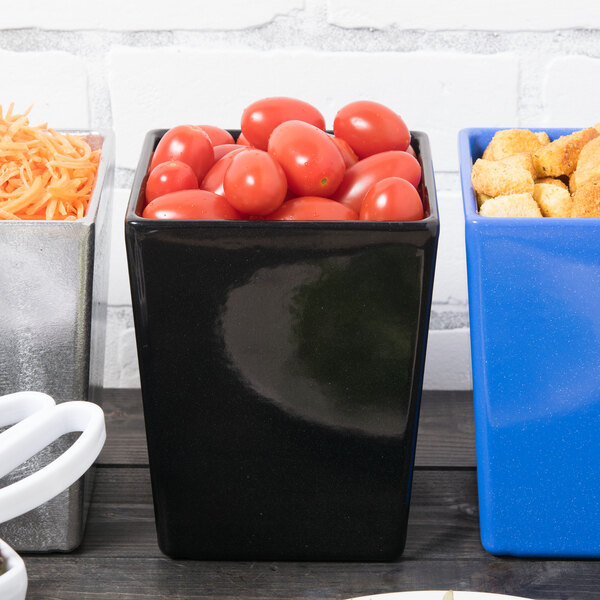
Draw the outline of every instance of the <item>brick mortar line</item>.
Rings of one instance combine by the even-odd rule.
[[[505,31],[499,32],[475,30],[438,31],[418,30],[404,30],[398,27],[379,29],[358,28],[348,29],[329,24],[306,27],[303,21],[287,23],[287,16],[283,22],[280,17],[274,22],[241,30],[164,30],[127,31],[91,30],[48,30],[33,28],[0,30],[0,48],[7,51],[24,52],[65,51],[75,55],[86,57],[107,55],[113,46],[146,49],[173,48],[224,50],[234,49],[266,51],[289,50],[306,50],[326,52],[346,52],[357,51],[363,53],[386,52],[436,52],[483,55],[503,53],[528,54],[533,50],[544,56],[547,61],[555,56],[574,55],[600,57],[600,30],[577,29],[544,31]],[[232,47],[232,37],[236,43]]]

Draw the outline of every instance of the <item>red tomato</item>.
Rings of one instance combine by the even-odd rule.
[[[362,202],[369,188],[375,183],[389,177],[399,177],[406,180],[416,188],[421,178],[421,168],[417,160],[405,151],[390,151],[374,155],[360,161],[347,170],[345,177],[333,197],[336,200],[358,212],[360,212]]]
[[[334,122],[334,135],[347,141],[360,159],[382,152],[393,150],[406,150],[410,142],[410,133],[402,118],[390,109],[379,103],[368,101],[359,101],[348,104],[337,113]]]
[[[236,144],[239,145],[248,146],[252,146],[248,140],[244,137],[243,133],[239,135],[236,141]]]
[[[171,192],[182,190],[198,188],[198,181],[194,172],[190,166],[179,161],[169,161],[158,165],[151,171],[146,183],[146,202],[148,203],[158,197]]]
[[[356,212],[333,200],[315,196],[304,196],[295,198],[284,202],[281,207],[266,217],[267,220],[306,221],[322,220],[326,221],[337,220],[358,220],[359,216]]]
[[[206,133],[210,140],[212,145],[214,146],[226,144],[233,144],[234,140],[233,136],[226,130],[215,126],[209,125],[199,125],[198,127]]]
[[[230,152],[234,150],[240,149],[240,146],[234,143],[229,143],[227,144],[217,145],[213,147],[214,153],[214,164],[221,158]]]
[[[221,219],[233,220],[247,218],[229,204],[222,196],[204,190],[184,190],[167,194],[155,199],[147,205],[142,214],[143,218],[166,219]]]
[[[409,143],[409,145],[406,150],[406,152],[415,158],[417,158],[416,152],[415,151],[411,145]]]
[[[339,150],[328,134],[314,126],[305,122],[293,120],[280,124],[273,132],[269,140],[268,151],[281,165],[286,175],[289,188],[296,194],[300,196],[329,196],[335,192],[344,177],[345,169],[345,163]]]
[[[211,142],[207,135],[199,127],[184,125],[175,127],[166,132],[158,144],[151,163],[151,170],[159,164],[172,160],[176,160],[187,163],[193,170],[200,182],[213,163],[214,154]]]
[[[383,221],[413,221],[422,219],[424,215],[422,203],[418,192],[407,180],[391,176],[376,183],[368,191],[361,206],[360,215],[360,220]]]
[[[223,182],[225,174],[231,164],[233,157],[239,153],[247,150],[249,148],[243,147],[237,147],[237,148],[225,155],[214,164],[203,179],[199,187],[204,190],[209,191],[224,196]]]
[[[350,146],[345,140],[331,136],[332,141],[335,143],[341,153],[345,163],[347,169],[349,168],[358,162],[358,158],[355,153]]]
[[[241,129],[244,136],[251,144],[260,149],[267,150],[270,135],[277,126],[287,121],[294,120],[309,123],[322,130],[325,130],[325,121],[321,113],[312,105],[297,99],[282,97],[272,97],[259,100],[248,106],[243,112],[241,122]]]
[[[287,190],[286,176],[280,165],[266,152],[256,149],[249,149],[236,154],[225,174],[223,187],[227,201],[235,208],[244,213],[259,216],[267,215],[277,209],[283,203]]]

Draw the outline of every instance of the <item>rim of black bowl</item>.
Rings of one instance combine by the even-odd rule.
[[[439,226],[439,218],[433,166],[428,135],[420,131],[411,131],[411,143],[422,169],[422,176],[418,188],[427,216],[417,221],[365,221],[355,220],[333,221],[281,221],[247,220],[195,219],[152,219],[141,217],[140,209],[144,202],[145,186],[148,174],[148,164],[159,141],[169,129],[153,129],[146,134],[134,178],[126,213],[126,223],[163,230],[170,229],[187,228],[191,226],[234,229],[305,229],[409,231],[420,231]],[[228,129],[229,133],[237,140],[241,130]]]

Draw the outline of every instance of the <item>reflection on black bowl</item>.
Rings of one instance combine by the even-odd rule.
[[[415,324],[419,317],[419,279],[423,267],[412,247],[396,245],[373,248],[367,253],[357,252],[260,269],[246,282],[229,292],[220,321],[227,355],[240,378],[260,396],[305,419],[330,426],[351,428],[373,435],[394,435],[405,429],[416,342]],[[248,338],[247,323],[260,321],[260,334]]]

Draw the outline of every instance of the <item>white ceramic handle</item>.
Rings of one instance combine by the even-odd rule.
[[[17,423],[34,413],[44,408],[55,406],[55,401],[51,396],[38,392],[32,392],[26,391],[0,396],[0,428]]]
[[[106,436],[104,414],[101,408],[90,402],[75,401],[43,408],[32,414],[9,429],[0,434],[0,478],[64,434],[75,432],[82,432],[73,445],[51,463],[38,471],[19,481],[0,489],[0,522],[4,522],[22,514],[46,502],[66,489],[81,477],[93,463],[103,447]],[[0,415],[3,415],[3,398],[0,398]]]

